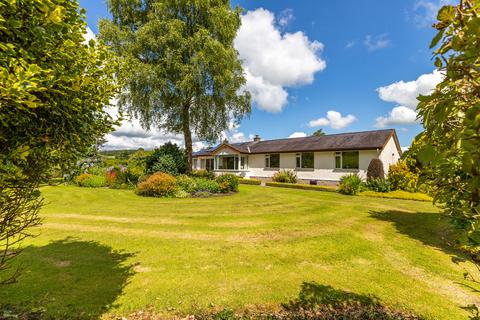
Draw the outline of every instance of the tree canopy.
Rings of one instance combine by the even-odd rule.
[[[123,89],[119,101],[119,106],[132,116],[139,118],[143,127],[148,128],[154,126],[172,133],[183,133],[189,170],[191,169],[192,153],[192,134],[201,140],[216,141],[223,131],[227,129],[232,121],[237,122],[250,112],[250,94],[242,90],[245,80],[242,67],[236,51],[232,44],[240,24],[241,9],[231,10],[230,0],[109,0],[108,5],[113,17],[113,21],[104,20],[100,22],[101,36],[121,58],[122,64],[118,71],[118,77]]]
[[[324,133],[323,129],[319,128],[321,129],[316,130],[312,135],[313,136],[323,136],[325,135],[325,131]]]
[[[15,247],[28,233],[25,228],[39,223],[36,213],[42,204],[37,189],[39,183],[46,180],[53,168],[64,168],[73,164],[95,144],[97,140],[112,129],[113,121],[104,110],[116,89],[113,79],[115,64],[105,47],[92,41],[85,43],[84,35],[86,31],[85,12],[80,10],[76,1],[53,0],[20,0],[14,1],[0,0],[0,229],[0,271],[8,268],[8,260],[17,254]],[[13,278],[0,275],[0,282]]]
[[[431,43],[431,48],[436,48],[434,52],[435,66],[444,74],[444,79],[429,96],[419,97],[420,102],[418,106],[419,114],[423,120],[424,130],[416,140],[422,143],[417,155],[423,165],[433,169],[436,178],[435,200],[444,207],[455,223],[466,231],[463,244],[473,255],[478,254],[480,247],[480,83],[480,0],[462,0],[458,6],[445,6],[438,12],[438,22],[433,26],[439,31]]]

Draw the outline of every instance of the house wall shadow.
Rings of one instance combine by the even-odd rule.
[[[439,249],[452,256],[452,259],[458,259],[463,260],[467,258],[461,251],[455,248],[455,242],[458,236],[458,232],[449,221],[448,218],[438,213],[430,212],[418,212],[414,213],[391,210],[387,211],[371,211],[369,216],[382,221],[391,222],[399,232],[412,238],[420,241],[424,244]]]
[[[25,249],[15,262],[24,269],[18,282],[11,285],[3,286],[0,291],[0,309],[21,312],[40,308],[41,312],[40,318],[85,319],[97,319],[107,310],[112,307],[133,273],[131,266],[127,264],[127,259],[134,255],[130,253],[118,252],[109,247],[94,241],[80,241],[68,238],[60,241],[56,241],[42,247],[30,246]]]

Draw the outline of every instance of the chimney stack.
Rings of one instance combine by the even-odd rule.
[[[256,134],[253,140],[254,142],[258,142],[261,141],[261,137],[257,134]]]

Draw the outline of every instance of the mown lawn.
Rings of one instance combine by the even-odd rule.
[[[376,297],[386,305],[419,313],[429,319],[465,319],[467,314],[460,307],[480,299],[465,286],[463,275],[465,269],[473,270],[469,263],[453,264],[452,259],[462,257],[448,246],[453,232],[430,203],[401,200],[345,196],[329,192],[318,192],[242,185],[239,195],[201,199],[166,199],[142,198],[127,190],[85,189],[74,187],[47,187],[43,189],[46,205],[41,214],[44,219],[44,225],[37,229],[39,236],[29,242],[22,256],[16,260],[26,268],[20,283],[0,289],[0,302],[6,304],[38,306],[45,307],[49,315],[66,318],[78,315],[95,318],[105,314],[127,314],[151,306],[164,315],[186,314],[200,310],[231,308],[237,310],[259,306],[273,308],[298,296],[303,283],[315,283],[319,288]]]

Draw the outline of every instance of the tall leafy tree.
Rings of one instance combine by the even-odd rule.
[[[94,145],[99,138],[112,129],[113,121],[103,109],[116,90],[113,79],[114,65],[109,57],[109,53],[103,46],[92,41],[85,43],[84,35],[86,31],[84,11],[80,10],[76,1],[54,0],[0,0],[0,284],[16,280],[16,269],[12,267],[11,259],[18,254],[21,241],[30,234],[29,227],[39,224],[38,212],[42,203],[38,188],[39,184],[47,179],[52,168],[64,168],[73,164]]]
[[[316,130],[312,135],[313,136],[323,136],[325,135],[325,131],[324,133],[323,129],[319,128],[321,129]]]
[[[429,96],[420,97],[418,109],[425,129],[417,139],[419,146],[418,157],[424,165],[433,170],[436,177],[435,200],[444,207],[455,223],[465,231],[462,241],[463,248],[468,250],[478,260],[480,249],[480,40],[480,0],[461,0],[459,6],[445,6],[438,12],[438,22],[433,26],[439,31],[430,46],[435,49],[434,55],[436,67],[444,74],[444,79]]]
[[[246,83],[237,51],[233,48],[233,42],[241,22],[241,8],[232,9],[229,0],[109,0],[108,5],[113,17],[113,21],[104,20],[100,22],[101,35],[124,62],[118,72],[118,78],[123,88],[119,101],[119,106],[132,116],[139,118],[143,127],[148,128],[153,126],[172,133],[183,133],[189,172],[192,164],[192,136],[208,141],[215,141],[232,121],[237,122],[250,112],[250,94],[240,88]]]

